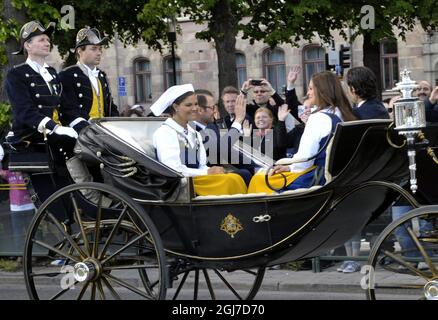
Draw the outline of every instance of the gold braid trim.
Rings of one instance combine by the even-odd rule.
[[[406,144],[406,139],[401,145],[397,145],[392,142],[390,138],[389,133],[391,129],[394,125],[394,122],[393,122],[388,126],[386,136],[388,144],[392,147],[398,149],[403,148]]]
[[[431,147],[427,147],[426,150],[427,153],[432,159],[437,165],[438,163],[438,158],[435,153],[433,149]],[[418,135],[419,139],[423,140],[421,141],[425,140],[425,136],[423,132],[420,132]]]

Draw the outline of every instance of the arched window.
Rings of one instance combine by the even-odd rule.
[[[146,102],[152,100],[151,76],[150,65],[150,61],[145,58],[139,58],[134,61],[135,85],[135,102],[138,103]]]
[[[283,92],[283,88],[286,84],[286,71],[285,64],[284,51],[278,47],[274,49],[268,49],[264,51],[263,56],[263,68],[264,76],[271,84],[274,89],[279,93]]]
[[[168,56],[163,59],[164,66],[164,80],[165,90],[174,85],[178,85],[182,83],[181,61],[180,58],[176,57],[175,58],[176,81],[176,83],[174,83],[173,72],[173,65],[172,56]]]
[[[399,80],[398,52],[397,45],[397,41],[393,40],[385,40],[380,43],[381,57],[381,68],[382,84],[383,90],[392,89]]]
[[[310,80],[313,74],[320,72],[325,70],[325,50],[321,47],[317,45],[310,45],[303,48],[303,61],[304,69],[303,67],[304,77],[304,81],[303,86],[305,95],[307,92],[307,87]]]
[[[244,54],[242,53],[237,52],[236,55],[236,60],[237,80],[237,87],[240,88],[241,88],[243,84],[246,80],[247,79],[246,64],[246,58]]]

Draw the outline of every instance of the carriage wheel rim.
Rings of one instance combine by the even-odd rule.
[[[158,269],[158,279],[154,284],[153,289],[144,287],[140,294],[147,299],[163,299],[166,295],[166,277],[167,270],[164,251],[159,234],[146,212],[143,213],[143,208],[120,190],[96,183],[82,183],[68,186],[54,193],[39,209],[30,226],[25,246],[24,262],[25,281],[30,299],[40,299],[40,294],[35,282],[36,277],[44,276],[50,278],[51,276],[33,271],[32,253],[38,243],[35,238],[38,229],[43,221],[48,222],[50,213],[48,209],[50,204],[69,194],[85,189],[95,190],[109,194],[129,208],[130,219],[139,219],[140,224],[147,230],[147,235],[140,238],[136,242],[145,240],[151,243],[150,249],[154,252],[156,261],[154,269]],[[107,287],[115,299],[120,299],[119,295],[114,296],[114,287],[107,280],[116,281],[110,275],[115,267],[111,264],[104,266],[103,261],[107,256],[100,257],[95,250],[91,251],[91,247],[81,255],[77,252],[71,254],[75,259],[68,258],[69,264],[64,266],[72,267],[74,284],[81,284],[84,292],[91,288],[93,300],[97,292],[104,301],[103,287]],[[139,236],[138,230],[130,225],[121,224],[119,229]],[[137,266],[140,262],[132,264],[132,269],[137,269],[140,273],[151,266]],[[105,221],[92,222],[92,226],[96,225],[100,228],[106,226]],[[56,299],[65,293],[61,290],[56,296],[49,299]],[[112,219],[110,224],[113,228],[117,219]],[[85,233],[89,234],[88,226],[84,226]],[[67,232],[66,228],[59,222],[63,231]],[[70,243],[69,251],[75,251]],[[58,250],[58,242],[53,248]],[[136,243],[128,247],[137,247]],[[65,248],[59,248],[59,251],[65,251]],[[148,286],[142,279],[142,285]],[[81,292],[79,300],[83,297],[83,292]],[[122,288],[125,282],[120,281]],[[77,236],[72,241],[77,242]],[[64,272],[49,272],[59,274]],[[68,244],[69,240],[63,239]],[[130,285],[129,290],[133,291]],[[74,237],[73,233],[69,236]],[[94,241],[90,244],[94,245]]]
[[[408,222],[414,219],[438,219],[438,205],[430,205],[416,208],[408,212],[402,217],[390,223],[380,235],[372,249],[369,258],[368,263],[374,271],[382,259],[382,254],[384,255],[383,258],[390,257],[385,253],[384,244],[393,235],[396,229],[404,225]],[[415,288],[418,290],[416,294],[418,299],[418,293],[421,299],[434,300],[438,300],[438,279],[436,275],[436,260],[425,261],[430,269],[426,274],[421,270],[414,267],[416,273],[409,269],[405,272],[394,270],[389,270],[394,273],[406,274],[422,278],[423,282],[415,285]],[[373,279],[374,284],[366,290],[367,299],[372,300],[376,300],[385,293],[381,292],[377,294],[376,290],[388,287]],[[421,238],[421,244],[418,240],[420,237],[417,238],[418,243],[430,259],[430,255],[427,251],[432,249],[424,247],[423,238]],[[400,284],[391,286],[400,289],[409,288],[414,285],[410,283],[406,285]],[[407,258],[403,256],[399,256],[400,260],[403,260],[403,265],[408,265],[411,261]],[[431,239],[426,237],[425,243],[435,243],[438,241],[435,237]],[[420,256],[424,259],[427,259],[422,255],[420,247],[414,244],[419,252]],[[411,228],[406,228],[408,234],[413,234]],[[388,270],[385,266],[383,269]],[[404,251],[399,251],[400,254]],[[414,242],[416,241],[411,238]]]

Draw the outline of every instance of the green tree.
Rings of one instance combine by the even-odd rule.
[[[322,40],[329,43],[332,38],[331,31],[338,30],[345,40],[352,42],[361,34],[364,38],[363,46],[364,60],[364,65],[369,67],[377,74],[379,88],[381,88],[380,71],[380,41],[384,39],[395,39],[400,36],[404,41],[408,31],[412,31],[418,21],[424,29],[428,30],[436,28],[438,23],[438,13],[435,0],[368,0],[354,1],[332,0],[322,0],[316,1],[312,0],[292,1],[270,0],[268,1],[252,1],[252,18],[243,29],[245,36],[253,40],[262,40],[273,46],[279,43],[289,43],[296,45],[301,39],[310,41],[314,38],[316,31]],[[367,28],[368,17],[369,11],[364,6],[374,9],[374,28]],[[351,37],[346,33],[345,29],[351,30]]]

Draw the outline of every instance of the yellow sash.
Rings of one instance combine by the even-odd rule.
[[[278,189],[284,186],[284,179],[282,173],[285,177],[287,182],[285,186],[289,185],[299,177],[315,169],[317,166],[313,166],[301,172],[283,172],[280,174],[276,174],[269,177],[269,182],[272,187]],[[248,193],[264,193],[271,194],[275,192],[268,187],[265,181],[265,172],[261,173],[258,173],[252,177],[251,181],[248,188]]]

